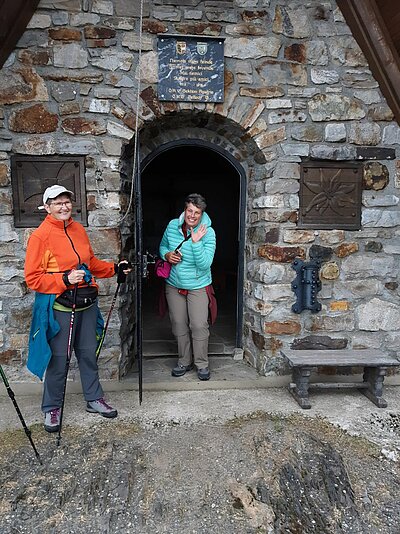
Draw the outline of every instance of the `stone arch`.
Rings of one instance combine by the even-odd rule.
[[[165,142],[176,140],[185,135],[189,138],[200,138],[220,146],[229,152],[236,159],[241,162],[251,158],[258,164],[262,164],[266,162],[265,156],[258,146],[254,139],[242,125],[227,117],[203,111],[193,110],[164,115],[142,126],[140,133],[140,143],[142,150],[141,156],[144,157],[159,144],[161,138]]]
[[[244,166],[249,174],[247,178],[254,177],[254,173],[262,171],[262,167],[267,161],[265,154],[258,145],[255,138],[245,127],[247,123],[239,123],[228,117],[210,112],[193,108],[161,114],[151,114],[151,118],[142,122],[139,131],[139,150],[141,162],[155,149],[162,144],[183,139],[200,139],[215,144],[228,152],[239,162]],[[133,138],[123,147],[120,167],[122,179],[122,191],[127,191],[132,181],[132,174],[134,142]]]

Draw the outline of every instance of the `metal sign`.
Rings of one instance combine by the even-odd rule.
[[[362,167],[360,163],[342,161],[338,162],[327,162],[311,161],[302,163],[301,167],[300,188],[299,198],[300,202],[298,228],[326,229],[339,229],[358,230],[361,226]]]
[[[160,101],[212,102],[223,102],[224,96],[224,38],[210,38],[202,36],[164,35],[159,37],[158,42],[159,73],[158,78],[158,97]]]

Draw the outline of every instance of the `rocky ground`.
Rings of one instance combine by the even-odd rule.
[[[82,398],[78,395],[70,395],[67,400],[61,445],[57,447],[55,438],[42,430],[38,398],[19,397],[19,403],[30,427],[44,465],[38,463],[8,398],[0,396],[0,530],[1,534],[126,533],[208,534],[214,531],[222,534],[285,533],[329,533],[396,534],[400,532],[400,474],[397,460],[400,449],[400,403],[397,399],[399,389],[392,387],[385,392],[390,408],[381,411],[359,393],[322,393],[312,399],[316,406],[308,411],[300,410],[285,390],[225,391],[206,391],[147,393],[140,408],[133,392],[109,394],[120,410],[120,418],[110,421],[82,412]]]

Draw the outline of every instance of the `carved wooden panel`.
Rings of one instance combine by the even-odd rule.
[[[302,164],[301,170],[300,187],[299,228],[328,229],[344,229],[355,230],[360,229],[361,225],[362,165],[357,163],[337,162],[308,162]]]
[[[16,227],[37,227],[48,213],[37,208],[43,204],[42,199],[44,190],[51,185],[59,184],[74,192],[73,211],[73,219],[87,226],[87,217],[86,196],[84,176],[84,156],[29,156],[17,155],[12,157],[12,176],[14,219]]]

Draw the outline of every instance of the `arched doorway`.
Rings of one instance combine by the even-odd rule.
[[[230,153],[210,142],[196,139],[186,139],[163,144],[147,156],[142,163],[141,182],[143,226],[143,251],[147,251],[151,254],[158,254],[158,247],[164,230],[169,220],[178,216],[183,211],[184,199],[189,193],[197,192],[204,195],[208,205],[207,209],[217,236],[217,248],[213,266],[213,283],[216,291],[219,309],[217,322],[211,330],[210,343],[210,355],[232,354],[234,347],[242,347],[244,225],[245,187],[245,171]],[[159,318],[157,304],[160,288],[160,283],[150,271],[150,276],[142,285],[143,343],[143,357],[176,356],[176,344],[172,335],[168,317]]]

